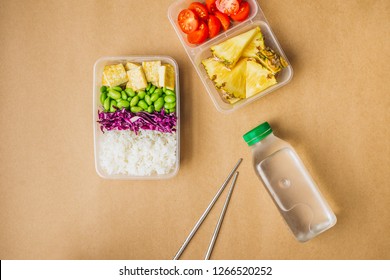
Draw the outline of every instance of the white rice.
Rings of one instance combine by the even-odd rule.
[[[168,174],[173,171],[176,164],[176,148],[177,144],[176,137],[176,133],[162,133],[157,131],[143,130],[139,131],[137,136],[133,131],[126,130],[120,131],[118,130],[106,131],[101,138],[99,155],[100,165],[103,171],[110,175],[119,174],[141,176]]]

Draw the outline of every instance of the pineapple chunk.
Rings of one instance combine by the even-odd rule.
[[[125,64],[125,68],[127,71],[132,69],[135,68],[136,68],[142,65],[139,64],[130,62],[128,62]]]
[[[217,45],[211,47],[211,50],[214,56],[221,60],[229,67],[233,67],[240,58],[243,51],[249,44],[252,40],[256,34],[260,32],[260,28],[256,27],[256,28],[250,30],[246,32],[231,38]]]
[[[126,88],[130,88],[134,90],[134,91],[141,90],[145,89],[147,87],[147,83],[144,72],[141,66],[136,67],[138,68],[133,68],[128,71],[127,72],[128,78],[129,80],[126,86]]]
[[[246,65],[246,99],[256,94],[277,83],[276,79],[272,73],[257,62],[253,60],[247,60]]]
[[[283,57],[282,57],[275,53],[271,48],[268,47],[259,51],[257,59],[259,59],[260,63],[262,64],[274,74],[278,73],[280,71],[284,68],[288,66],[288,64]]]
[[[152,83],[153,85],[158,86],[159,84],[159,69],[161,65],[161,61],[145,61],[147,62],[142,62],[142,67],[144,71],[147,81]]]
[[[108,65],[104,67],[103,76],[103,83],[111,87],[117,86],[126,83],[128,80],[128,78],[124,67],[123,64],[119,64],[115,65]]]
[[[162,87],[166,87],[167,89],[174,90],[175,88],[175,71],[173,66],[169,64],[165,64],[159,67],[159,86]]]
[[[211,57],[206,59],[202,60],[202,64],[204,67],[211,81],[212,80],[218,89],[219,88],[220,88],[226,80],[225,80],[231,70],[228,68],[221,62],[213,57]]]
[[[252,40],[248,45],[243,51],[242,53],[242,57],[255,58],[257,58],[257,55],[259,51],[265,48],[265,46],[264,39],[259,27],[258,27],[260,32],[256,33],[256,34]]]

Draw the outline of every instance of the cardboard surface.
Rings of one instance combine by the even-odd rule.
[[[390,81],[388,77],[390,65],[389,17],[390,4],[387,0],[345,1],[261,1],[260,5],[294,69],[294,76],[290,84],[236,112],[227,115],[217,112],[168,20],[166,10],[173,1],[4,1],[0,1],[0,128],[0,259],[172,259],[175,254],[238,158],[244,159],[239,169],[240,174],[212,255],[211,259],[390,259],[390,143]],[[94,169],[92,118],[92,93],[93,63],[101,57],[122,55],[170,55],[178,62],[180,70],[181,98],[181,167],[176,178],[162,181],[115,181],[100,179]],[[251,164],[251,152],[242,139],[243,133],[264,121],[269,121],[277,135],[294,146],[338,217],[336,226],[308,243],[301,244],[294,239],[253,170]],[[225,192],[182,256],[183,259],[202,259],[205,252],[227,192]]]

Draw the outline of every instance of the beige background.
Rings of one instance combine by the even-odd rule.
[[[261,6],[294,69],[294,77],[290,84],[238,111],[227,115],[216,110],[167,18],[167,8],[173,1],[42,1],[0,0],[0,259],[171,259],[174,255],[238,158],[243,157],[239,178],[213,253],[212,259],[390,259],[390,90],[390,45],[389,34],[390,2],[386,0],[278,1],[260,1]],[[92,83],[94,62],[102,56],[149,55],[171,55],[180,66],[182,132],[181,137],[181,169],[175,178],[163,181],[113,181],[101,179],[94,169],[92,117]],[[242,139],[242,134],[267,119],[272,125],[276,134],[294,145],[338,217],[337,226],[308,243],[300,244],[294,239],[251,167],[251,152]],[[225,196],[225,192],[183,255],[183,259],[202,259],[205,252]]]

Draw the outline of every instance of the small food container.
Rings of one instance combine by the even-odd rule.
[[[97,60],[94,66],[93,91],[93,118],[94,146],[95,166],[97,174],[103,178],[108,179],[137,180],[151,180],[168,179],[174,177],[178,173],[180,162],[180,101],[179,70],[177,62],[173,58],[166,56],[122,56],[118,57],[103,57]],[[112,131],[102,130],[99,122],[99,114],[105,109],[101,102],[101,88],[103,84],[103,73],[106,66],[130,63],[134,65],[142,65],[143,62],[154,62],[159,60],[163,66],[169,64],[174,71],[174,90],[176,102],[176,124],[174,133],[167,133],[162,136],[158,135],[158,139],[155,139],[149,134],[155,131],[141,129],[138,133],[146,131],[142,139],[148,140],[141,140],[130,130],[115,130],[117,135],[113,136]],[[134,154],[144,157],[141,163],[131,169],[146,170],[141,172],[128,172],[129,168],[116,168],[116,161],[120,161],[122,166],[128,162],[132,163],[137,162],[131,159]],[[125,139],[120,137],[127,137],[129,132],[131,135],[130,139],[135,140],[129,142],[127,138],[128,144],[119,146],[119,148],[112,148],[107,146],[108,142],[113,140],[106,137],[113,137],[115,143],[120,142]],[[156,153],[150,153],[156,149],[167,154],[158,154],[161,159],[156,160]],[[153,159],[153,172],[150,174],[146,174],[152,162],[148,159]],[[163,166],[167,157],[169,162],[169,167]],[[135,118],[137,113],[132,113]],[[131,145],[131,149],[125,145]],[[134,149],[139,150],[133,153]],[[158,142],[158,144],[154,145],[154,142]],[[136,148],[147,145],[146,147]],[[111,155],[106,156],[107,152]],[[164,86],[164,95],[166,90]],[[161,166],[157,165],[161,162]]]
[[[168,17],[183,46],[196,70],[215,106],[221,112],[227,113],[232,112],[264,96],[269,93],[274,91],[290,82],[293,75],[293,70],[280,45],[277,40],[258,3],[254,0],[247,0],[250,7],[250,11],[247,19],[241,22],[236,21],[231,23],[230,29],[221,32],[215,37],[207,40],[203,43],[198,45],[190,44],[187,39],[187,35],[180,29],[178,22],[178,16],[181,11],[188,8],[193,1],[183,0],[178,0],[171,4],[168,9]],[[256,27],[260,27],[264,40],[265,45],[273,50],[287,62],[288,66],[284,68],[275,76],[277,83],[254,95],[248,98],[244,98],[237,102],[232,104],[228,102],[222,97],[223,93],[216,87],[214,83],[209,77],[205,69],[202,64],[202,60],[211,57],[212,53],[210,47],[214,46]]]

